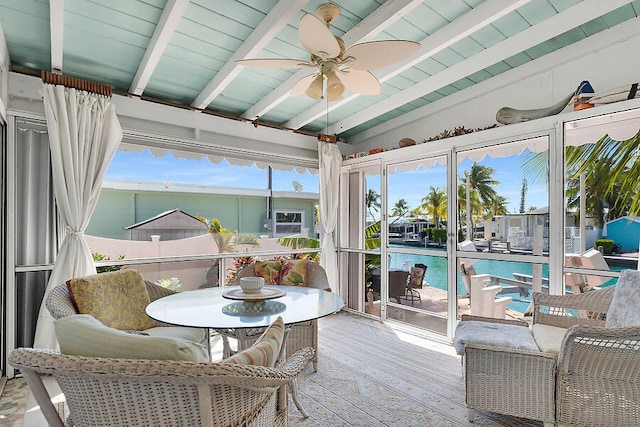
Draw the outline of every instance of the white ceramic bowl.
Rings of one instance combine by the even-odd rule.
[[[240,287],[242,288],[243,292],[248,294],[259,293],[261,289],[264,285],[264,279],[260,277],[241,277],[240,280]]]

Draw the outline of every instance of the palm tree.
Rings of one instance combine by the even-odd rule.
[[[488,210],[487,214],[490,216],[506,215],[508,212],[507,203],[507,199],[503,196],[497,195],[491,202],[489,206],[488,205]]]
[[[257,237],[248,233],[239,233],[237,230],[233,232],[228,229],[223,227],[217,218],[208,219],[198,215],[196,218],[205,224],[217,245],[220,253],[227,252],[235,252],[238,245],[246,245],[257,246],[259,245],[259,241]]]
[[[378,212],[381,207],[380,201],[380,196],[374,189],[369,189],[366,196],[366,206],[369,213],[371,217],[375,220],[373,213],[373,211]]]
[[[595,144],[586,144],[575,147],[567,147],[566,158],[568,174],[571,178],[568,183],[567,195],[578,194],[575,190],[576,183],[580,174],[584,172],[587,190],[585,196],[587,211],[595,218],[597,226],[602,226],[605,205],[609,206],[610,210],[608,214],[609,218],[615,218],[625,215],[638,215],[640,211],[640,131],[633,137],[624,141],[618,141],[611,139],[607,134]],[[579,201],[579,198],[573,198],[573,202]]]
[[[458,184],[458,219],[459,229],[462,230],[462,212],[466,212],[466,195],[467,191],[466,184]],[[470,192],[470,201],[471,205],[470,208],[471,212],[483,213],[483,206],[478,197],[478,193],[474,192]],[[466,221],[469,221],[467,212]]]
[[[237,245],[244,245],[259,246],[259,241],[257,237],[248,233],[239,233],[237,230],[233,232],[221,225],[220,221],[216,218],[207,219],[199,215],[195,217],[207,226],[209,232],[216,243],[219,253],[228,252],[237,252]],[[219,264],[220,260],[215,260],[211,268],[207,271],[206,278],[207,282],[216,286],[221,285],[219,278]],[[233,283],[236,278],[235,274],[242,264],[236,263],[236,270],[231,272],[231,277],[229,283]]]
[[[585,201],[586,213],[593,217],[597,227],[602,228],[605,220],[605,208],[609,209],[607,213],[607,218],[617,218],[624,215],[631,210],[630,200],[617,200],[621,192],[622,182],[629,171],[624,171],[615,181],[611,177],[612,164],[605,159],[601,161],[591,163],[585,167],[584,165],[568,167],[567,189],[566,194],[568,198],[567,207],[578,209],[580,205],[580,173],[585,172]],[[578,147],[567,147],[567,160],[574,160],[582,155],[575,151],[585,151]]]
[[[421,206],[419,206],[415,208],[411,210],[410,210],[409,214],[413,217],[422,217],[424,214],[423,210]]]
[[[466,185],[466,178],[469,177],[469,181],[470,191],[477,194],[480,201],[482,202],[483,206],[489,206],[497,196],[494,186],[499,184],[499,182],[493,178],[495,171],[493,168],[481,165],[474,162],[468,172],[466,172],[463,181]],[[471,221],[471,230],[474,228],[473,224],[474,210],[472,205],[469,217]]]
[[[612,140],[608,135],[603,136],[596,144],[588,144],[567,147],[566,152],[567,186],[567,206],[577,208],[580,203],[579,178],[581,173],[585,172],[585,203],[587,214],[593,216],[598,227],[602,227],[604,220],[604,212],[605,206],[609,206],[608,218],[616,218],[626,215],[636,216],[640,214],[640,131],[635,136],[623,141]],[[536,154],[532,154],[524,160],[523,169],[527,176],[531,176],[540,181],[548,182],[548,150]]]
[[[409,210],[409,208],[408,204],[406,200],[401,198],[395,204],[393,209],[391,213],[392,216],[402,216],[406,214]]]
[[[422,202],[421,209],[425,210],[432,217],[437,228],[440,228],[440,218],[446,219],[447,205],[446,190],[439,187],[435,188],[431,185],[428,195],[422,198]]]

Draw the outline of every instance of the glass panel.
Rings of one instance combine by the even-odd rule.
[[[638,268],[638,251],[640,236],[640,182],[638,174],[640,167],[639,149],[640,143],[640,119],[638,112],[624,112],[611,115],[576,121],[565,124],[565,185],[566,197],[565,266],[567,270],[565,277],[566,284],[576,292],[597,286],[606,286],[615,281],[610,277],[580,273],[586,270],[606,271]]]
[[[410,162],[389,166],[388,181],[388,221],[389,243],[394,244],[425,247],[430,246],[442,249],[446,243],[447,201],[447,192],[446,157],[442,157]]]
[[[459,314],[471,314],[489,317],[504,318],[522,318],[529,307],[530,297],[535,284],[539,284],[544,292],[548,292],[548,265],[523,262],[492,260],[468,258],[458,258],[458,310]]]
[[[427,255],[390,252],[388,284],[389,290],[389,305],[387,313],[387,317],[406,323],[443,335],[447,334],[447,313],[448,305],[447,258]]]
[[[381,316],[381,309],[380,305],[381,301],[381,286],[380,267],[381,269],[380,255],[366,254],[365,257],[365,270],[366,296],[365,313],[373,315],[377,317]]]
[[[548,224],[549,189],[548,184],[548,137],[544,136],[520,141],[460,152],[458,156],[458,166],[459,240],[465,239],[473,241],[476,247],[493,251],[516,251],[540,256],[549,251]]]
[[[202,154],[181,152],[140,146],[126,145],[117,151],[106,173],[105,180],[117,180],[134,182],[161,183],[167,186],[184,184],[190,185],[263,189],[267,188],[267,169],[254,166],[245,166],[231,165],[224,159],[218,163],[214,163]],[[133,148],[139,152],[125,151]]]
[[[341,194],[339,218],[340,222],[338,229],[339,233],[340,267],[340,281],[347,288],[344,297],[347,307],[357,311],[370,314],[379,317],[381,312],[380,301],[380,278],[372,278],[372,270],[380,266],[380,256],[371,252],[380,252],[380,216],[381,212],[380,197],[380,161],[375,161],[344,169],[345,174],[341,175],[346,181],[341,182]]]
[[[276,215],[276,221],[279,223],[298,223],[298,224],[302,222],[302,214],[300,213],[288,212],[277,212]]]
[[[446,155],[390,165],[388,165],[388,240],[389,267],[386,279],[387,289],[387,317],[443,335],[447,334],[448,295],[446,246],[447,242],[447,164]]]
[[[279,224],[277,225],[276,226],[276,233],[277,235],[290,234],[295,234],[300,233],[301,229],[301,225],[289,224],[287,225]]]

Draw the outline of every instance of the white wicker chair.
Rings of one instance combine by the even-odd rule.
[[[546,425],[605,426],[640,425],[640,326],[618,327],[605,327],[611,304],[618,286],[571,295],[548,295],[540,293],[533,293],[533,323],[566,329],[557,359],[550,353],[467,342],[464,347],[466,399],[470,421],[476,409],[540,420]],[[486,322],[519,324],[513,321],[464,316],[462,321],[479,320]],[[640,272],[625,269],[617,285],[626,279],[639,280]],[[519,322],[524,327],[529,326],[524,322]]]
[[[299,323],[292,326],[287,339],[286,348],[288,354],[292,354],[303,348],[309,347],[314,348],[315,352],[312,362],[314,371],[317,371],[318,357],[318,320]],[[308,262],[307,267],[305,286],[319,289],[327,291],[331,291],[327,276],[323,267],[314,262]],[[264,327],[242,331],[240,336],[237,331],[217,330],[222,334],[226,336],[238,339],[238,350],[242,350],[251,346],[264,330]],[[255,264],[253,263],[241,269],[238,273],[238,277],[251,277],[255,276]],[[225,341],[224,357],[228,357],[231,351],[227,341]]]
[[[207,426],[286,426],[288,421],[286,387],[298,374],[313,356],[313,350],[309,348],[296,352],[282,367],[272,368],[224,363],[204,363],[156,360],[111,359],[61,355],[50,350],[21,348],[14,350],[9,357],[9,363],[22,372],[50,426],[61,427],[65,425],[53,405],[41,379],[40,374],[51,374],[57,380],[69,406],[68,426],[104,427],[111,426]]]
[[[58,319],[64,317],[72,315],[79,314],[71,299],[66,282],[54,287],[48,294],[45,299],[45,305],[54,319]],[[205,330],[200,330],[196,328],[183,328],[156,321],[156,326],[169,328],[172,330],[167,329],[167,336],[176,337],[181,337],[181,334],[175,331],[184,330],[186,335],[181,338],[189,339],[193,336],[199,336],[197,341],[202,342],[209,350],[209,341]],[[151,302],[161,298],[175,293],[175,292],[144,279],[145,286]],[[162,331],[165,329],[159,329],[153,334],[163,336]],[[112,272],[107,274],[118,274],[118,272]],[[135,333],[137,331],[127,331]],[[129,270],[121,270],[124,272]]]

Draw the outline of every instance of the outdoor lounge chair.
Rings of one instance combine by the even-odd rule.
[[[580,254],[566,254],[566,265],[571,267],[584,268],[598,270],[609,270],[609,267],[601,252],[596,249],[592,248]],[[611,278],[590,274],[582,274],[568,273],[565,277],[566,285],[571,289],[573,293],[580,293],[601,285],[608,281]]]
[[[542,421],[547,427],[558,423],[579,426],[621,426],[640,425],[640,303],[640,271],[623,270],[616,286],[573,295],[550,295],[539,293],[533,293],[533,327],[529,328],[527,322],[464,316],[456,331],[455,346],[464,361],[465,394],[470,420],[473,420],[475,410],[483,410]]]

